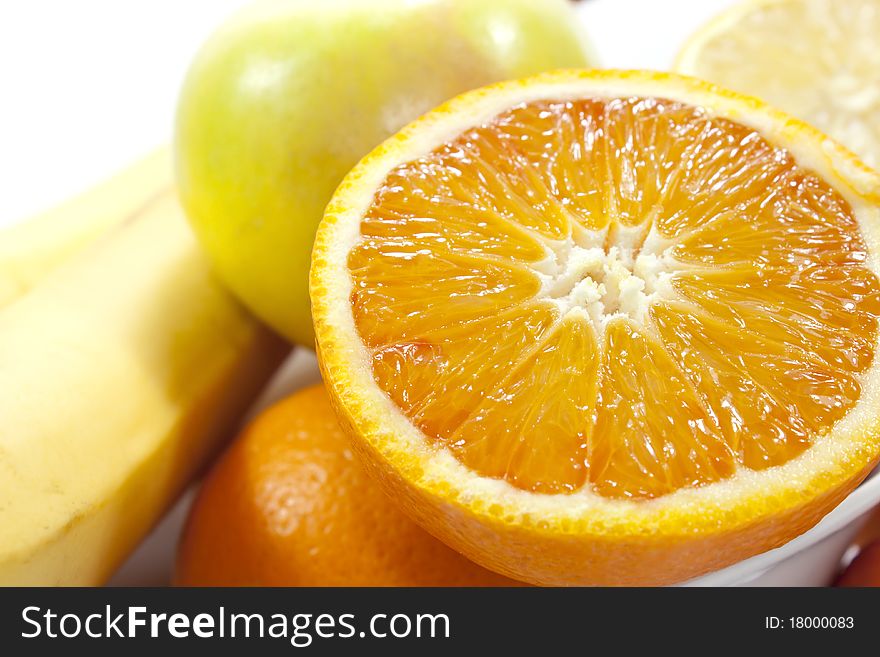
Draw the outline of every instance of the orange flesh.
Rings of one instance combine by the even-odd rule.
[[[867,250],[851,208],[830,186],[752,130],[694,107],[653,97],[525,103],[390,172],[361,222],[361,239],[349,254],[354,322],[371,354],[374,380],[433,444],[447,447],[466,467],[540,494],[571,492],[587,487],[606,497],[651,498],[730,477],[740,468],[759,470],[784,463],[802,452],[852,408],[860,395],[860,375],[873,360],[880,313],[880,283],[866,266]]]

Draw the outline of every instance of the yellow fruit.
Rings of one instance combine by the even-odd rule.
[[[105,581],[214,453],[287,352],[286,344],[252,318],[214,279],[187,226],[173,189],[146,203],[134,217],[44,277],[37,286],[0,311],[0,585],[96,585]]]
[[[160,148],[112,177],[84,193],[24,222],[0,230],[0,307],[8,304],[26,293],[55,268],[81,251],[112,228],[133,217],[145,204],[171,189],[173,183],[171,155],[167,148]]]
[[[348,440],[339,427],[322,384],[298,392],[261,414],[215,465],[202,485],[187,522],[179,552],[175,582],[184,586],[509,586],[518,584],[471,563],[410,521],[364,472],[352,453]]]
[[[658,584],[685,580],[779,545],[810,527],[858,484],[880,457],[880,373],[875,358],[880,310],[880,178],[845,150],[810,127],[761,103],[689,78],[655,73],[574,70],[506,83],[461,96],[414,123],[367,156],[347,177],[328,206],[314,248],[310,290],[324,378],[344,425],[370,468],[419,523],[468,557],[502,574],[540,584]]]
[[[184,206],[202,245],[222,279],[259,317],[290,339],[312,349],[314,340],[308,300],[308,270],[315,231],[331,193],[358,159],[403,125],[454,95],[485,84],[561,67],[590,65],[578,24],[566,0],[320,0],[278,0],[254,3],[210,38],[194,61],[181,94],[177,118],[176,148],[179,185]]]
[[[748,0],[737,4],[693,35],[678,56],[675,70],[703,78],[742,92],[758,96],[782,109],[811,123],[852,150],[871,166],[880,167],[880,45],[880,0]]]

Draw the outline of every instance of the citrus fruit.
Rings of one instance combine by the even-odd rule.
[[[781,544],[811,526],[863,479],[880,455],[878,365],[880,178],[850,153],[814,129],[759,102],[690,78],[645,72],[563,71],[467,93],[418,120],[367,156],[337,189],[318,230],[311,273],[311,291],[320,363],[342,421],[371,469],[417,521],[465,555],[500,573],[539,584],[653,584],[685,580]]]
[[[471,563],[417,526],[399,511],[358,465],[331,409],[326,392],[321,384],[298,392],[265,411],[244,432],[209,473],[190,512],[179,550],[175,584],[193,586],[228,586],[251,585],[278,586],[508,586],[517,584]]]
[[[179,99],[175,143],[180,194],[199,241],[226,285],[258,316],[289,339],[312,349],[314,341],[307,288],[311,246],[325,205],[347,171],[372,148],[409,121],[456,94],[489,83],[565,66],[586,66],[591,61],[568,0],[373,0],[262,0],[236,15],[203,46],[189,71]]]
[[[677,59],[676,70],[698,76],[739,91],[757,96],[813,124],[851,149],[872,167],[880,167],[880,50],[877,37],[880,32],[880,0],[752,0],[739,3],[700,30],[689,40]]]

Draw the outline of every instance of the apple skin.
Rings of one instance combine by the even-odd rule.
[[[179,192],[195,233],[222,280],[254,313],[291,341],[313,348],[307,281],[312,240],[325,206],[337,185],[358,160],[398,129],[440,103],[464,91],[505,79],[522,77],[549,69],[588,66],[592,57],[567,0],[276,0],[257,4],[234,17],[204,45],[191,66],[180,96],[176,122],[175,151]]]

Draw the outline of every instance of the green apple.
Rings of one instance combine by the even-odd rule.
[[[312,347],[313,338],[306,279],[314,233],[333,190],[356,162],[388,136],[439,103],[470,88],[555,68],[588,66],[591,58],[567,0],[278,0],[253,5],[220,29],[201,49],[190,69],[179,100],[176,131],[177,176],[182,201],[196,233],[220,277],[250,309],[288,339]]]

